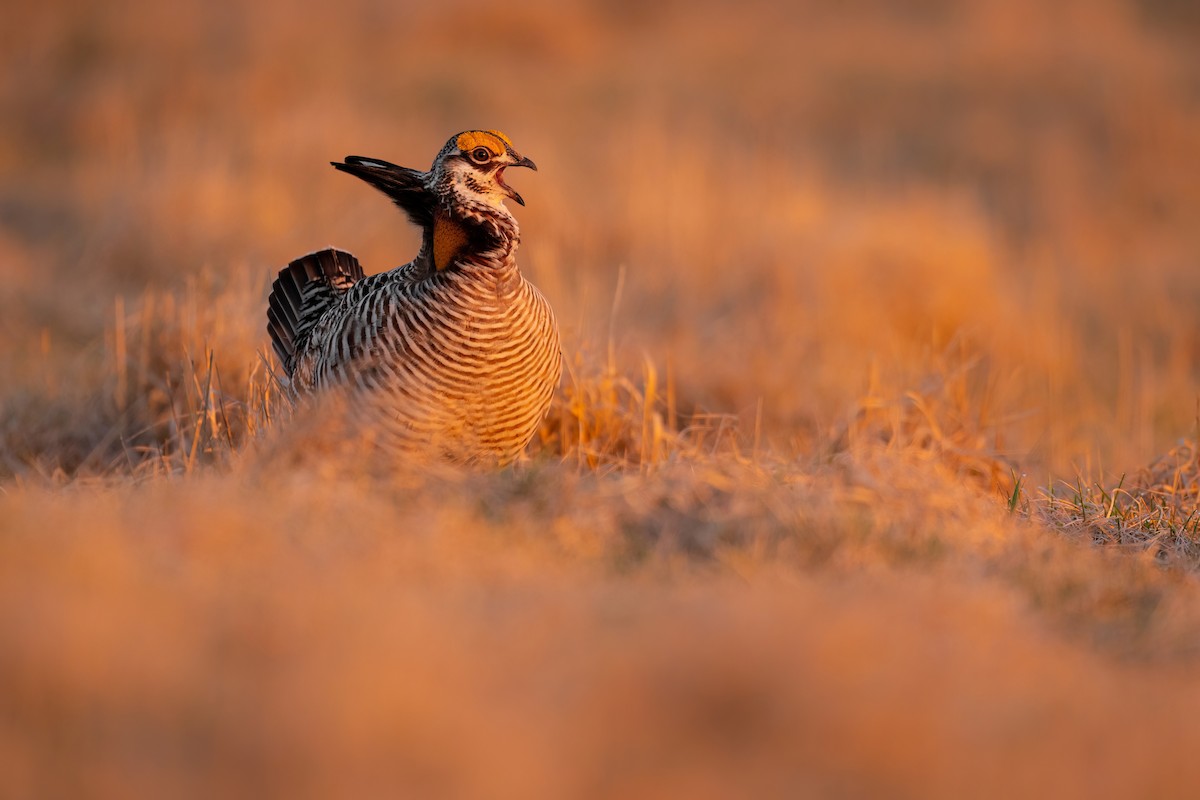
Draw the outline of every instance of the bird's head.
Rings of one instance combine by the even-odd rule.
[[[438,155],[430,171],[431,184],[435,193],[449,199],[452,204],[502,206],[505,198],[509,198],[524,206],[524,198],[504,181],[505,170],[509,167],[527,167],[536,171],[534,162],[516,152],[507,136],[497,131],[472,130],[460,133],[450,139]]]

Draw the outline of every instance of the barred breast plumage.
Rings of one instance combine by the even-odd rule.
[[[300,258],[281,271],[269,299],[268,327],[277,354],[296,392],[302,395],[337,386],[349,388],[353,412],[382,445],[409,451],[424,448],[462,462],[509,462],[521,454],[548,408],[560,376],[561,362],[558,330],[549,304],[517,268],[518,224],[504,204],[506,197],[524,205],[522,198],[502,180],[506,166],[537,167],[515,151],[507,137],[495,131],[469,131],[452,137],[426,173],[381,161],[352,156],[333,166],[367,181],[389,195],[423,231],[422,246],[414,261],[391,271],[367,277],[353,255],[331,248]]]

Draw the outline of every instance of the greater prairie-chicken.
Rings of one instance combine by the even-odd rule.
[[[343,386],[351,398],[356,425],[368,431],[384,447],[431,452],[464,462],[508,463],[522,453],[545,415],[561,373],[560,341],[552,310],[537,289],[522,276],[515,260],[520,228],[503,201],[525,202],[503,178],[506,167],[536,167],[533,161],[516,153],[509,138],[496,131],[467,131],[450,138],[427,173],[376,159],[350,156],[332,166],[362,179],[388,195],[422,231],[422,245],[413,262],[367,277],[354,255],[330,248],[297,259],[280,272],[269,297],[268,328],[275,350],[297,396]]]

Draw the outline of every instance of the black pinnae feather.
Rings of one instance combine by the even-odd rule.
[[[414,224],[423,227],[432,226],[434,209],[436,204],[434,196],[426,186],[427,173],[400,166],[383,160],[358,156],[346,156],[344,163],[329,162],[337,169],[364,180],[387,195],[399,207],[405,212]]]

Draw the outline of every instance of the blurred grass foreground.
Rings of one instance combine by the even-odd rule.
[[[1200,795],[1200,463],[1197,450],[1200,332],[1200,13],[1178,0],[681,2],[265,2],[13,1],[0,28],[0,756],[0,797],[1194,797]],[[330,243],[356,252],[371,273],[408,261],[418,237],[384,199],[326,164],[355,152],[424,168],[449,134],[472,126],[504,129],[541,170],[520,176],[523,269],[555,306],[566,344],[564,384],[526,462],[500,472],[384,469],[281,396],[264,331],[266,293],[278,267]]]

